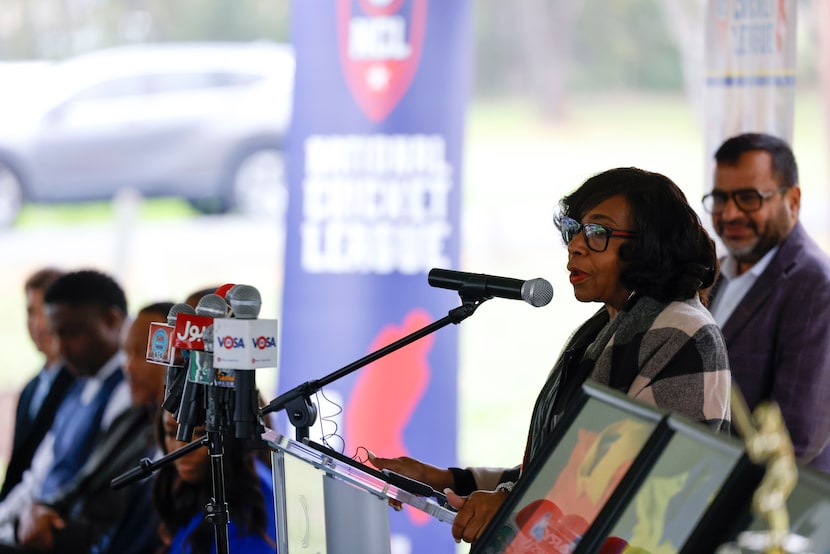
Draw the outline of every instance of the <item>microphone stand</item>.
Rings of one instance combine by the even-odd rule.
[[[320,379],[308,381],[280,395],[259,411],[263,415],[285,409],[289,420],[296,429],[296,441],[301,442],[309,437],[309,429],[316,420],[316,409],[309,398],[325,386],[431,333],[452,323],[457,324],[473,314],[479,305],[492,297],[483,293],[483,283],[473,282],[461,287],[458,291],[463,304],[450,310],[446,316],[358,360],[339,369]]]
[[[206,506],[205,520],[214,527],[214,533],[217,554],[229,554],[229,540],[228,533],[229,513],[225,493],[223,454],[223,432],[230,427],[227,424],[230,412],[227,395],[233,389],[225,389],[215,386],[207,386],[206,435],[154,461],[147,458],[141,459],[138,466],[111,480],[111,488],[117,489],[145,478],[164,466],[200,447],[207,446],[210,458],[213,496]]]
[[[227,410],[229,405],[226,398],[228,389],[221,389],[217,386],[209,386],[207,397],[206,424],[206,435],[211,464],[212,486],[213,495],[206,507],[206,513],[205,520],[214,527],[215,542],[217,547],[217,554],[229,554],[229,540],[228,533],[229,513],[225,493],[223,453],[223,429],[230,429],[229,425],[222,424],[230,421]]]

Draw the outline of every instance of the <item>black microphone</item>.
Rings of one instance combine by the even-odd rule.
[[[189,360],[189,350],[181,350],[183,358],[184,367],[169,365],[166,372],[165,391],[165,397],[162,403],[162,408],[175,415],[181,403],[181,397],[183,389],[187,376],[187,368]],[[177,317],[179,313],[195,314],[194,308],[188,304],[184,303],[177,303],[168,311],[167,320],[168,325],[175,327]]]
[[[178,415],[177,441],[190,442],[195,428],[205,423],[206,409],[205,387],[200,383],[185,379]],[[214,318],[226,317],[228,307],[226,302],[222,297],[215,294],[208,294],[201,298],[195,309],[196,315],[206,316]],[[191,365],[198,362],[205,363],[212,361],[207,353],[198,351],[191,351]]]
[[[458,291],[462,297],[466,296],[478,299],[497,297],[509,299],[523,300],[535,307],[547,305],[553,298],[553,287],[549,282],[541,278],[537,278],[525,281],[517,279],[443,269],[433,268],[428,275],[428,282],[430,286]]]
[[[255,377],[255,370],[234,370],[234,409],[235,437],[242,439],[256,439],[265,431],[258,423],[258,395]],[[261,308],[261,295],[257,289],[248,285],[239,284],[232,287],[226,294],[226,299],[232,310],[235,319],[257,319]]]

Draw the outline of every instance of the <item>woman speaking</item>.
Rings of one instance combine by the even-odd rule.
[[[571,401],[587,378],[636,398],[702,423],[717,431],[729,429],[730,375],[726,347],[720,331],[705,306],[706,293],[717,275],[716,247],[678,186],[664,175],[635,168],[615,168],[591,177],[575,191],[561,199],[554,221],[568,250],[568,269],[575,296],[581,302],[599,302],[603,306],[571,335],[538,396],[532,415],[523,464],[526,468],[549,436]],[[431,485],[436,490],[450,489],[446,497],[458,511],[452,529],[456,541],[476,541],[520,476],[520,468],[439,468],[408,457],[388,459],[370,455],[370,461],[379,468],[387,468]]]

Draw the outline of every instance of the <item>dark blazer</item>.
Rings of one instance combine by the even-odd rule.
[[[151,502],[150,488],[151,480],[147,479],[116,489],[111,488],[111,481],[116,477],[137,467],[142,459],[153,457],[157,450],[154,433],[153,414],[148,408],[134,406],[118,416],[102,437],[76,476],[60,490],[48,503],[63,516],[67,527],[54,533],[54,552],[90,552],[97,544],[96,551],[123,554],[154,553],[161,545],[157,532],[158,520]]]
[[[728,350],[733,378],[745,396],[750,409],[754,409],[761,400],[772,399],[780,406],[799,460],[830,473],[830,259],[798,223],[781,245],[777,253],[722,327]],[[713,292],[713,299],[718,295],[717,286]]]
[[[35,451],[52,425],[57,410],[74,379],[65,366],[60,369],[34,420],[29,416],[29,409],[37,384],[37,375],[27,383],[20,395],[16,412],[12,453],[7,468],[5,480],[0,491],[0,500],[4,499],[12,488],[20,482],[23,474],[29,467]]]

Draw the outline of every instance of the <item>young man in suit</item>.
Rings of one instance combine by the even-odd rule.
[[[710,308],[726,339],[733,379],[743,393],[751,410],[764,400],[774,400],[781,409],[799,460],[830,473],[830,303],[830,259],[809,236],[799,221],[801,199],[797,166],[791,147],[780,139],[766,134],[746,133],[726,140],[717,151],[713,190],[703,198],[704,206],[712,215],[713,227],[729,253],[722,261],[720,277],[713,290]]]
[[[154,419],[163,399],[165,366],[146,362],[147,341],[151,323],[160,322],[165,323],[173,302],[159,302],[143,307],[130,325],[124,342],[125,362],[124,367],[129,385],[132,405],[118,416],[97,443],[87,460],[75,476],[53,496],[35,503],[20,516],[16,535],[19,543],[26,548],[43,552],[90,552],[132,554],[156,551],[161,544],[158,534],[158,520],[150,499],[151,480],[143,480],[115,490],[109,485],[113,479],[138,466],[140,460],[147,458],[154,459],[161,456],[156,445]]]
[[[24,387],[19,397],[15,418],[12,450],[5,477],[0,493],[0,502],[6,497],[9,491],[19,483],[25,470],[29,468],[34,453],[52,424],[58,407],[62,401],[74,379],[60,357],[57,337],[50,331],[46,317],[43,300],[45,291],[63,272],[54,268],[43,268],[32,274],[24,283],[27,311],[27,326],[30,337],[36,348],[44,357],[43,367]]]
[[[17,520],[33,503],[51,497],[72,480],[88,458],[98,440],[108,429],[115,417],[130,406],[129,387],[124,378],[124,355],[121,349],[121,339],[127,312],[127,301],[121,286],[110,276],[94,270],[84,270],[63,274],[45,291],[44,302],[50,329],[57,335],[61,356],[76,379],[57,411],[53,424],[33,457],[31,465],[18,484],[0,504],[0,543],[14,543]]]

